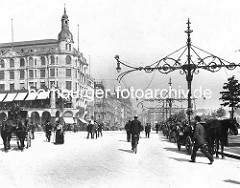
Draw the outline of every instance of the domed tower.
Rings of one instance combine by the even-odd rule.
[[[66,9],[64,5],[64,13],[61,19],[61,30],[59,34],[58,35],[58,42],[59,40],[61,50],[66,50],[71,51],[72,49],[72,44],[74,43],[73,39],[73,35],[72,34],[69,30],[69,21],[68,17],[66,13]]]

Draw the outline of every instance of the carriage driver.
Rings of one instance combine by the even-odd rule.
[[[212,164],[214,160],[212,155],[207,151],[205,146],[206,142],[205,138],[206,138],[205,130],[203,126],[200,122],[201,121],[201,117],[200,116],[196,116],[195,119],[195,125],[194,134],[193,138],[195,142],[194,143],[193,151],[191,156],[191,160],[188,162],[195,162],[196,157],[198,149],[200,149],[203,154],[208,158],[210,162],[209,164]]]

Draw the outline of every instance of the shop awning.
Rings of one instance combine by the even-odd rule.
[[[13,101],[15,97],[17,94],[18,93],[8,93],[8,94],[4,101],[2,102],[9,102]]]
[[[40,92],[37,96],[36,100],[37,99],[45,99],[49,98],[49,92]]]
[[[1,93],[0,96],[0,102],[5,98],[6,94],[7,93]]]
[[[37,95],[37,93],[36,92],[32,92],[31,94],[30,92],[25,100],[35,100]]]
[[[64,122],[67,124],[72,124],[76,122],[74,120],[73,117],[63,117]]]
[[[23,99],[26,97],[27,93],[18,93],[14,100],[17,101],[25,100]]]
[[[88,122],[81,118],[78,118],[82,123],[87,124],[88,124]]]

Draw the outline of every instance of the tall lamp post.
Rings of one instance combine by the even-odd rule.
[[[213,73],[218,72],[223,66],[229,70],[234,70],[235,68],[240,66],[240,64],[233,63],[228,61],[202,49],[193,45],[191,41],[191,33],[194,31],[190,29],[190,22],[188,18],[187,26],[187,30],[184,32],[187,33],[187,41],[186,45],[168,55],[154,63],[150,65],[143,67],[139,67],[133,66],[128,64],[122,60],[120,60],[119,55],[116,55],[115,58],[117,62],[117,67],[116,69],[119,73],[121,70],[120,64],[131,69],[126,71],[118,75],[117,79],[120,83],[124,76],[130,73],[137,71],[144,71],[147,73],[151,73],[156,70],[163,74],[167,74],[176,70],[180,70],[180,74],[185,74],[187,83],[188,91],[188,105],[187,110],[188,120],[190,123],[191,116],[193,113],[191,101],[192,91],[191,85],[192,83],[194,73],[196,74],[200,73],[198,69],[203,69],[209,71]],[[177,53],[181,52],[177,59],[171,56]],[[199,51],[205,54],[203,58],[199,55]],[[183,60],[181,59],[185,53],[187,58],[187,59]],[[196,60],[192,61],[192,54],[196,56]]]

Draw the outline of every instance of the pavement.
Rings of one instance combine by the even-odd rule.
[[[240,159],[240,134],[240,129],[238,129],[238,133],[239,133],[238,135],[229,135],[228,139],[229,141],[229,147],[224,147],[224,154],[228,157],[237,158],[235,159]]]

